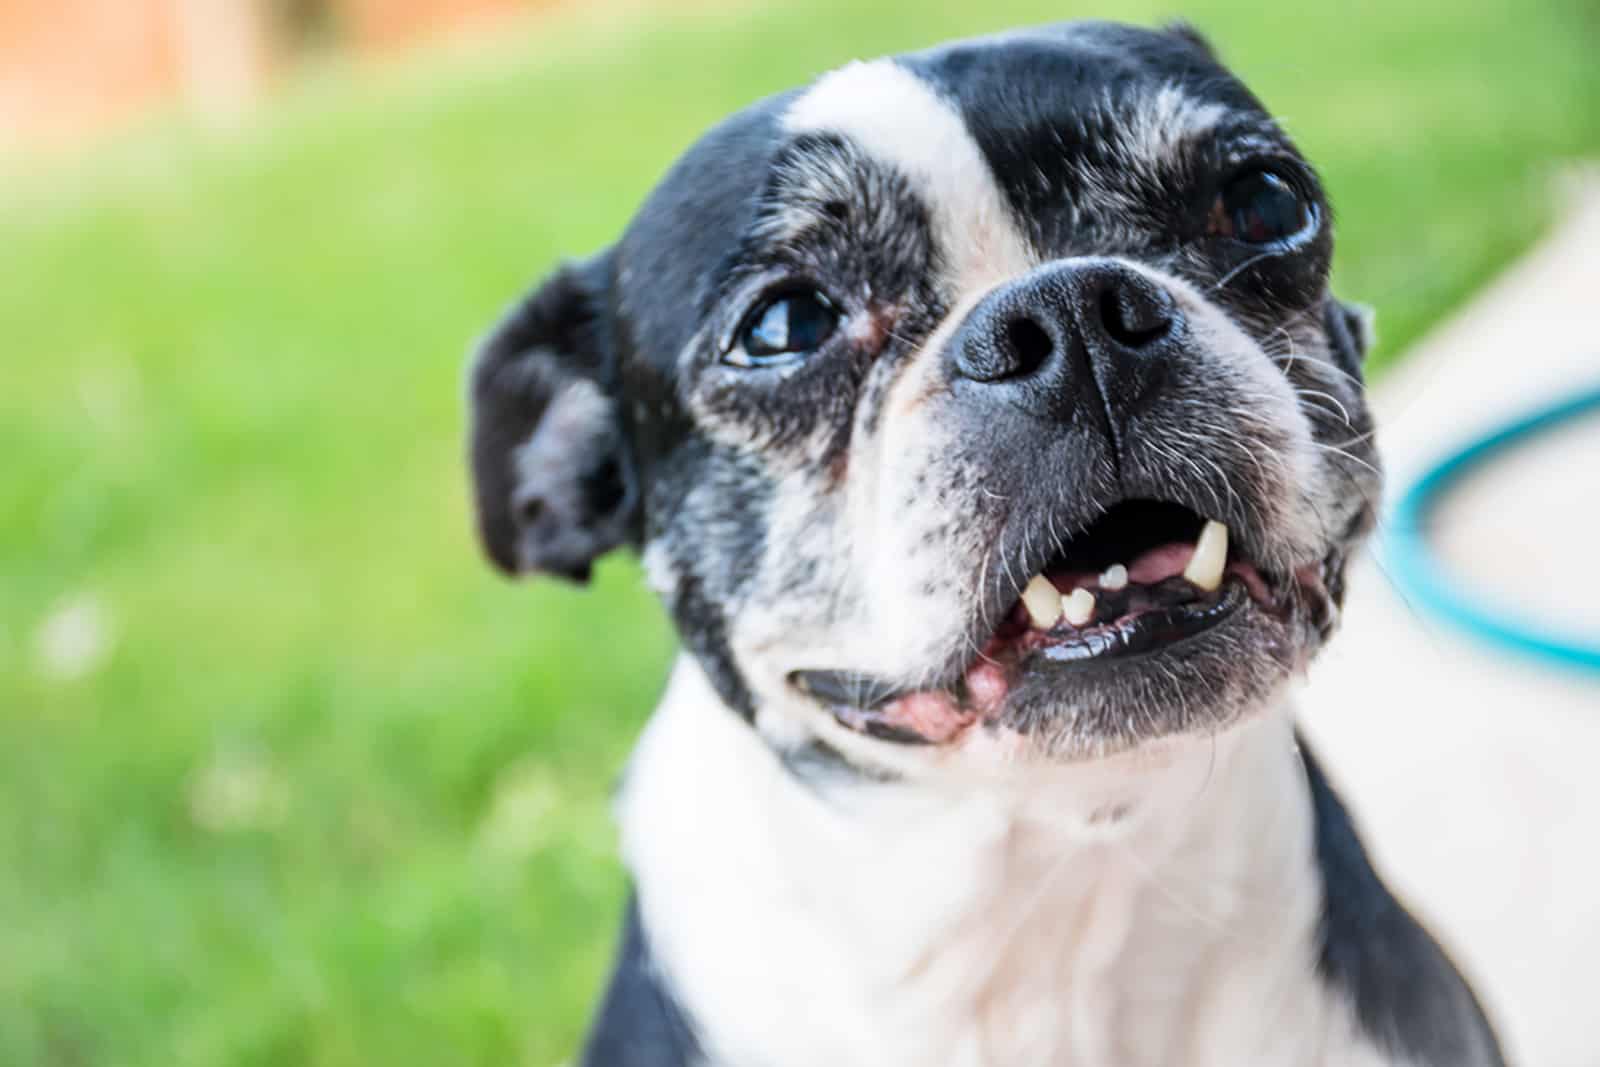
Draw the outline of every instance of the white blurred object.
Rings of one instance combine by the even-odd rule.
[[[255,0],[174,0],[176,39],[183,96],[192,110],[210,120],[231,123],[243,117],[264,88],[276,58],[271,5]]]
[[[60,681],[71,681],[87,676],[102,664],[112,648],[113,638],[110,617],[101,600],[93,593],[79,593],[65,600],[54,608],[39,627],[35,642],[36,658],[41,674]]]
[[[1316,666],[1301,702],[1306,732],[1353,811],[1381,871],[1472,979],[1499,1031],[1510,1061],[1530,1067],[1591,1067],[1598,1061],[1592,1019],[1597,996],[1592,963],[1600,947],[1600,776],[1593,767],[1600,748],[1600,681],[1522,659],[1462,636],[1445,622],[1410,608],[1369,560],[1352,575],[1343,632]],[[1396,487],[1471,434],[1594,381],[1599,374],[1600,180],[1590,180],[1553,236],[1416,348],[1374,392],[1380,447]],[[1505,560],[1507,527],[1549,549],[1567,526],[1587,534],[1600,522],[1600,457],[1584,449],[1539,449],[1539,460],[1463,484],[1442,515],[1439,544],[1450,566],[1487,574],[1498,567],[1513,581],[1530,574],[1525,556]],[[1593,606],[1582,575],[1539,593]],[[1527,480],[1513,496],[1503,492],[1505,475]]]

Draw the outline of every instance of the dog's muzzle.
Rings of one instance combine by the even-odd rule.
[[[978,585],[975,617],[961,660],[945,666],[936,685],[908,687],[858,671],[796,670],[789,680],[854,730],[898,742],[945,742],[979,722],[1021,717],[1031,724],[1049,716],[1052,698],[1086,700],[1103,709],[1135,707],[1152,719],[1150,676],[1174,677],[1173,665],[1216,679],[1239,673],[1239,649],[1253,648],[1285,665],[1293,660],[1299,620],[1324,634],[1334,615],[1327,574],[1337,560],[1273,567],[1262,530],[1221,464],[1187,463],[1170,439],[1204,425],[1214,412],[1195,413],[1193,379],[1210,365],[1180,302],[1157,277],[1118,260],[1095,258],[1055,262],[995,289],[971,310],[939,355],[955,416],[963,420],[967,468],[979,470],[1008,522],[983,573],[1007,580]],[[1221,687],[1208,694],[1192,687],[1170,699],[1226,701]],[[1183,371],[1189,375],[1188,400],[1176,396]],[[1209,640],[1211,653],[1194,655]]]

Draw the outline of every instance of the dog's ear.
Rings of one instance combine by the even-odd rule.
[[[1332,350],[1344,368],[1359,377],[1361,367],[1375,339],[1374,310],[1367,306],[1342,301],[1328,294],[1324,306],[1324,325]]]
[[[586,582],[594,559],[629,539],[637,496],[614,393],[615,367],[610,322],[613,255],[609,251],[587,261],[564,266],[515,307],[490,332],[477,351],[470,378],[470,455],[480,536],[488,557],[507,574],[542,572]]]
[[[1190,22],[1184,19],[1174,19],[1165,24],[1164,29],[1168,32],[1191,44],[1208,59],[1215,61],[1219,60],[1216,51],[1203,33]]]

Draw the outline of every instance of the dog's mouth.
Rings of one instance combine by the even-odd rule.
[[[862,673],[839,671],[795,671],[789,681],[825,706],[846,727],[882,739],[912,743],[948,742],[978,722],[1000,720],[1014,691],[1042,682],[1069,689],[1075,682],[1088,684],[1201,642],[1247,612],[1286,625],[1297,604],[1310,609],[1316,626],[1326,626],[1332,607],[1323,578],[1330,562],[1279,576],[1247,555],[1225,525],[1174,502],[1127,501],[1115,505],[1062,547],[1029,582],[951,685],[909,690]]]

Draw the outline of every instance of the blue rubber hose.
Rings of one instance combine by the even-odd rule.
[[[1600,672],[1600,620],[1593,630],[1567,631],[1550,628],[1536,620],[1508,615],[1504,605],[1496,604],[1492,609],[1468,592],[1463,582],[1448,571],[1434,554],[1427,536],[1432,516],[1444,496],[1466,474],[1498,455],[1557,425],[1591,414],[1600,414],[1600,388],[1600,384],[1508,422],[1468,442],[1435,463],[1408,487],[1394,508],[1379,550],[1392,580],[1410,602],[1479,639],[1523,655],[1577,669]],[[1594,481],[1588,486],[1573,486],[1573,492],[1600,493],[1600,456],[1595,457]]]

